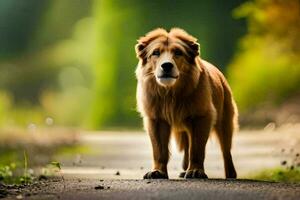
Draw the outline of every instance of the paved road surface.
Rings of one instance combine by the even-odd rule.
[[[292,184],[276,183],[253,181],[241,179],[235,180],[214,179],[204,180],[190,180],[178,179],[178,174],[180,170],[182,155],[177,152],[175,146],[171,147],[172,157],[169,166],[170,180],[142,180],[142,175],[151,168],[151,148],[148,137],[145,133],[137,132],[99,132],[99,133],[83,133],[81,139],[83,144],[88,147],[88,151],[77,155],[62,156],[57,158],[62,164],[62,172],[65,178],[65,188],[62,181],[52,182],[26,189],[22,192],[22,196],[9,196],[9,200],[19,198],[28,199],[122,199],[210,199],[215,200],[220,199],[224,200],[231,199],[253,200],[268,199],[300,199],[300,184]],[[278,166],[280,165],[280,161],[292,159],[293,155],[299,152],[299,127],[286,128],[275,130],[268,129],[260,131],[243,131],[235,135],[233,149],[233,156],[239,178],[244,177],[248,174],[264,168]],[[212,138],[208,142],[205,166],[209,178],[224,178],[222,159],[217,142]]]
[[[24,193],[21,197],[25,199],[34,199],[38,200],[51,199],[81,199],[85,200],[102,199],[127,199],[132,200],[139,199],[143,200],[152,199],[168,199],[173,200],[182,199],[223,200],[261,200],[270,199],[295,200],[299,200],[300,196],[300,185],[291,184],[260,182],[245,180],[218,180],[214,179],[206,180],[124,180],[102,180],[102,181],[95,179],[68,179],[66,182],[66,187],[64,188],[62,182],[55,182],[47,185],[43,185],[41,189],[33,189],[27,193]],[[16,196],[12,196],[8,199],[16,199]]]
[[[94,134],[82,134],[82,141],[88,148],[88,153],[66,156],[57,159],[62,163],[64,175],[72,177],[98,177],[104,179],[136,179],[140,178],[151,168],[152,156],[150,141],[146,133],[140,132],[101,132]],[[285,128],[282,130],[242,131],[234,136],[232,155],[239,178],[245,178],[250,174],[262,169],[272,167],[279,167],[282,160],[292,159],[294,155],[299,151],[300,138],[299,129],[291,128],[292,129]],[[206,152],[205,168],[207,173],[210,178],[224,178],[223,163],[219,145],[213,136],[209,139]],[[171,148],[172,157],[168,166],[170,178],[177,178],[181,170],[182,154],[177,151],[174,142]],[[118,171],[120,172],[120,176],[113,175]]]

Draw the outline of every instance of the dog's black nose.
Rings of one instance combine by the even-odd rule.
[[[173,68],[173,64],[170,62],[166,62],[167,63],[163,63],[161,66],[161,67],[165,73],[167,73],[171,72],[172,68]]]

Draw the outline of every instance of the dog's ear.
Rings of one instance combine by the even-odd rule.
[[[190,49],[189,51],[188,51],[191,56],[192,57],[194,58],[200,55],[200,44],[196,41],[188,41],[185,43],[187,43]]]
[[[145,60],[146,59],[147,51],[147,47],[151,42],[159,37],[163,36],[167,36],[167,34],[166,30],[161,28],[158,28],[148,33],[144,36],[138,39],[138,43],[135,45],[135,49],[137,57],[137,58]]]
[[[147,45],[146,43],[141,40],[144,38],[140,38],[137,42],[138,42],[135,46],[135,50],[137,58],[142,59],[144,59],[146,55],[146,51],[145,50],[147,49],[145,49]]]
[[[198,43],[196,38],[190,35],[186,32],[183,30],[179,28],[173,28],[172,30],[171,28],[170,34],[176,37],[186,44],[187,48],[187,51],[190,56],[194,59],[195,57],[200,55],[200,44]]]
[[[137,58],[141,60],[142,61],[142,65],[145,65],[147,62],[147,50],[146,48],[149,43],[150,43],[147,37],[145,36],[146,37],[142,37],[138,40],[136,41],[139,42],[135,45],[135,49]]]

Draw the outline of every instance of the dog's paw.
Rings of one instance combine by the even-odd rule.
[[[179,178],[184,178],[186,173],[184,170],[183,173],[182,171],[179,175]]]
[[[145,174],[143,178],[146,179],[168,179],[168,175],[166,173],[156,170],[155,171],[151,171]]]
[[[202,169],[192,169],[194,170],[189,170],[186,172],[184,177],[187,179],[207,179],[208,177],[204,172]]]
[[[237,178],[237,174],[235,170],[236,169],[231,169],[230,171],[226,172],[226,179],[236,179]]]

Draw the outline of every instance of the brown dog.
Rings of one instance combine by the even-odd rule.
[[[142,116],[144,121],[144,126],[150,137],[152,143],[154,163],[153,170],[145,174],[144,178],[149,179],[164,178],[168,178],[167,165],[169,158],[169,151],[168,147],[171,133],[175,136],[179,149],[184,151],[183,167],[184,171],[181,175],[187,178],[207,178],[204,169],[205,148],[210,132],[215,131],[218,137],[221,147],[223,155],[225,172],[226,178],[236,178],[236,172],[233,163],[231,153],[232,134],[237,123],[237,111],[230,88],[221,72],[211,64],[203,60],[199,56],[199,45],[196,39],[179,28],[174,28],[169,32],[160,28],[150,32],[145,36],[140,38],[135,48],[139,63],[136,72],[138,82],[137,89],[137,101],[138,109]]]

